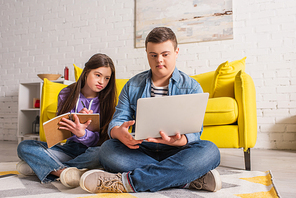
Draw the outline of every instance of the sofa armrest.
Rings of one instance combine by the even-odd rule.
[[[235,98],[238,104],[238,115],[239,137],[239,145],[243,147],[245,152],[249,148],[251,148],[255,146],[257,138],[257,120],[256,97],[256,93],[254,83],[251,77],[243,71],[239,71],[235,78],[234,90],[235,94]]]
[[[40,129],[39,133],[40,137],[40,140],[45,142],[46,140],[46,138],[44,132],[43,123],[48,120],[54,117],[56,112],[58,101],[58,97],[59,93],[63,88],[67,87],[67,85],[59,83],[52,82],[45,78],[43,83],[41,99],[40,114]]]

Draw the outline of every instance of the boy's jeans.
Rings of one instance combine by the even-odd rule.
[[[115,173],[119,172],[123,173],[122,181],[125,187],[128,192],[140,192],[149,191],[154,192],[162,189],[174,187],[183,187],[192,181],[201,177],[211,170],[217,167],[220,163],[220,152],[216,145],[212,142],[201,140],[193,142],[182,147],[176,147],[160,144],[145,142],[141,143],[139,149],[130,149],[123,144],[119,140],[111,139],[103,143],[99,151],[99,157],[101,165],[108,171]]]
[[[18,145],[17,152],[20,159],[25,161],[32,169],[40,180],[42,184],[53,181],[58,178],[50,174],[50,172],[65,168],[66,167],[88,168],[88,169],[97,168],[101,167],[98,160],[98,151],[100,147],[87,147],[83,144],[71,141],[67,141],[64,145],[56,145],[48,149],[46,143],[44,142],[33,140],[25,140]]]

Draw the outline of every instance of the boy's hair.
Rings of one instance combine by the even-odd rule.
[[[176,36],[174,32],[169,28],[165,27],[155,27],[147,36],[145,42],[145,47],[147,50],[147,46],[148,42],[156,43],[160,43],[165,42],[169,40],[172,42],[175,50],[177,49],[177,45],[178,45]]]
[[[66,100],[62,104],[58,104],[58,109],[57,116],[71,111],[75,106],[82,88],[84,87],[86,83],[87,77],[91,70],[96,69],[100,67],[109,67],[111,70],[111,76],[109,81],[107,85],[103,90],[99,92],[98,96],[100,104],[100,138],[99,145],[101,145],[104,141],[108,139],[107,129],[109,123],[112,119],[113,115],[115,111],[115,107],[117,103],[117,95],[116,86],[115,67],[111,58],[110,59],[107,55],[98,53],[92,56],[85,65],[85,66],[77,82],[69,85],[70,91]]]

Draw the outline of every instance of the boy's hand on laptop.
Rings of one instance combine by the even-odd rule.
[[[138,143],[139,144],[140,144],[144,141],[142,140],[135,140],[132,135],[128,132],[129,127],[133,125],[134,125],[135,121],[134,120],[125,122],[120,126],[116,126],[112,128],[111,133],[111,137],[119,140],[129,148],[132,149],[138,149],[139,147]]]
[[[187,144],[187,139],[185,135],[181,135],[180,133],[175,134],[177,135],[171,136],[167,136],[164,131],[160,131],[161,138],[147,138],[147,141],[150,142],[159,143],[168,145],[173,146],[183,146]]]

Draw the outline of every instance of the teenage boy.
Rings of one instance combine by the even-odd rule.
[[[135,140],[127,129],[135,123],[134,119],[137,106],[137,99],[142,98],[158,96],[189,94],[199,93],[203,92],[200,84],[184,73],[180,71],[175,67],[176,61],[179,51],[175,34],[171,29],[164,27],[159,27],[153,29],[147,36],[145,43],[148,61],[151,69],[143,72],[135,76],[128,81],[121,92],[116,110],[108,130],[111,139],[104,142],[99,151],[99,161],[106,171],[98,170],[90,170],[83,174],[80,180],[80,184],[81,188],[91,193],[108,192],[141,192],[148,191],[153,192],[168,188],[176,187],[202,190],[215,191],[221,189],[221,182],[219,173],[215,168],[220,164],[220,153],[216,145],[208,141],[200,140],[201,131],[194,133],[182,135],[177,133],[175,136],[167,136],[165,131],[160,131],[161,138],[149,138],[145,140]]]

